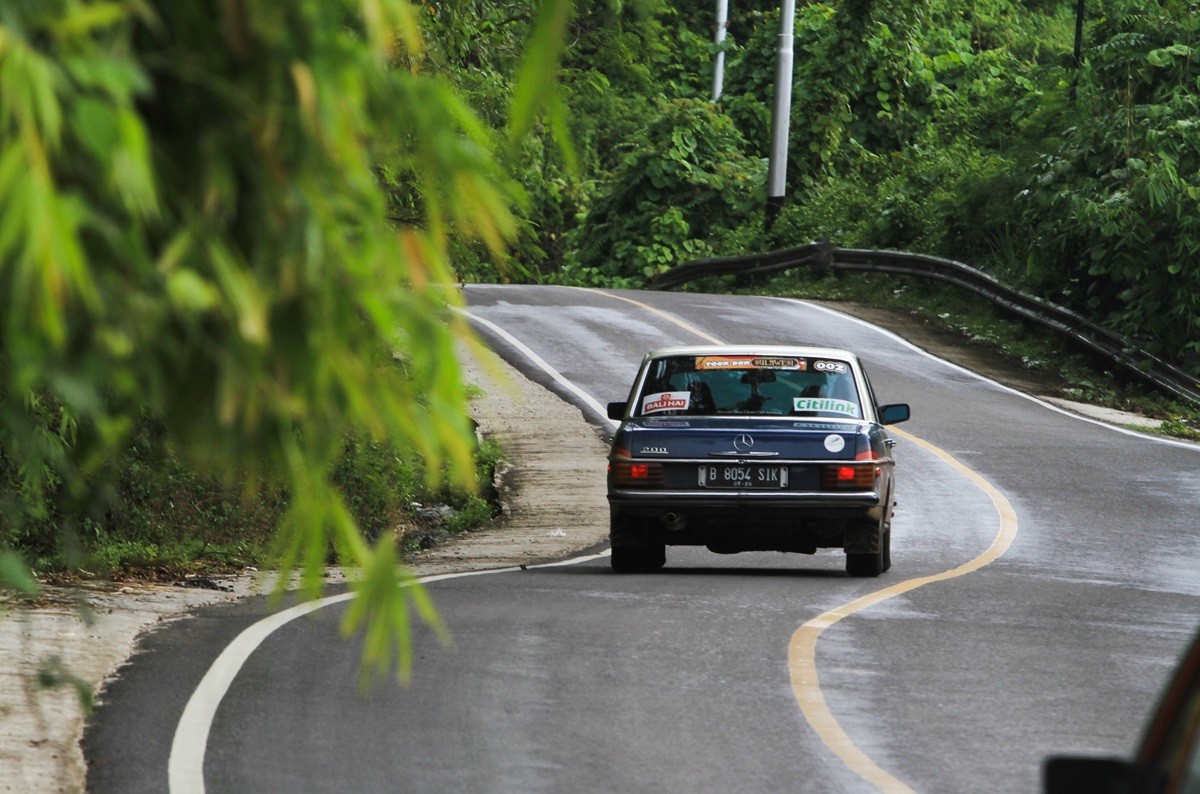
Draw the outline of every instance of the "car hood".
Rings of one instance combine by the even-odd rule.
[[[678,458],[735,460],[739,458],[853,460],[861,442],[867,448],[866,431],[868,423],[861,421],[727,418],[715,417],[681,417],[632,419],[623,423],[614,438],[613,449],[626,451],[632,458]],[[752,441],[748,444],[738,436],[748,436]]]

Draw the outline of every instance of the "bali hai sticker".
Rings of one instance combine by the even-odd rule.
[[[672,392],[663,392],[651,394],[643,398],[642,413],[647,414],[667,411],[686,410],[690,404],[691,394],[687,391],[676,391]]]
[[[824,440],[824,445],[827,450],[832,453],[837,453],[842,451],[845,446],[845,440],[843,436],[834,434],[830,434]]]
[[[855,417],[859,417],[859,409],[855,403],[844,400],[829,398],[794,398],[794,411],[811,411],[836,413]]]

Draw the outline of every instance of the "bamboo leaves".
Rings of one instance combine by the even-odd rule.
[[[472,484],[474,443],[454,344],[469,333],[452,308],[460,304],[448,253],[453,237],[481,240],[498,260],[519,231],[512,209],[520,194],[496,160],[496,138],[440,73],[422,72],[421,8],[403,0],[330,0],[302,3],[26,0],[0,7],[0,395],[45,394],[83,429],[78,444],[59,444],[55,475],[68,479],[81,511],[104,509],[104,489],[82,477],[80,463],[119,456],[138,417],[148,413],[162,423],[165,442],[187,463],[247,491],[281,488],[293,497],[278,545],[285,574],[297,568],[311,587],[331,553],[366,572],[354,625],[365,627],[372,660],[398,642],[402,672],[407,664],[395,548],[364,544],[328,475],[349,433],[361,433],[423,459],[429,478]],[[551,0],[542,4],[514,96],[509,138],[516,142],[531,126],[550,92],[570,3]],[[9,399],[0,415],[0,450],[21,465],[51,465],[52,453],[22,459],[31,418]],[[406,226],[391,224],[382,172],[419,197]],[[22,585],[10,553],[4,552],[4,580]],[[429,603],[408,591],[420,618],[435,621]],[[38,511],[37,494],[6,494],[7,504],[29,497],[27,510]]]

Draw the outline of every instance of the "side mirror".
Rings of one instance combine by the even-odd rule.
[[[910,408],[908,404],[890,404],[879,407],[880,420],[882,424],[895,424],[906,421],[910,418]]]
[[[621,401],[619,402],[611,402],[607,403],[607,417],[614,420],[622,420],[628,407],[628,401]]]
[[[1122,794],[1138,792],[1161,792],[1166,781],[1162,774],[1151,768],[1116,758],[1065,756],[1055,756],[1047,759],[1043,766],[1043,794],[1075,794],[1079,792],[1093,792],[1097,794]]]

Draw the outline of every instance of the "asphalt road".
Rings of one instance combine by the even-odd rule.
[[[810,791],[1035,792],[1041,759],[1052,751],[1127,755],[1171,665],[1200,622],[1200,543],[1196,543],[1200,447],[1151,439],[1073,417],[923,354],[882,331],[815,306],[762,298],[470,285],[465,294],[483,336],[507,359],[605,424],[594,405],[624,398],[641,355],[653,347],[709,341],[845,346],[861,353],[881,402],[909,402],[914,414],[897,449],[899,506],[893,524],[893,569],[878,580],[848,579],[840,553],[720,555],[670,548],[664,572],[645,576],[612,576],[603,558],[572,565],[441,581],[428,585],[455,639],[451,649],[419,634],[414,684],[357,689],[358,648],[337,635],[343,602],[281,627],[250,655],[219,702],[203,759],[203,779],[209,791]],[[94,791],[164,791],[167,759],[184,704],[219,651],[269,610],[263,601],[218,607],[154,635],[112,692],[86,739],[90,757],[106,759],[88,773]],[[825,629],[815,643],[819,693],[856,759],[808,721],[788,670],[794,635],[805,622],[882,588],[954,570],[996,547],[1003,526],[996,502],[978,483],[989,483],[1015,511],[1017,533],[996,561],[954,578],[940,578],[855,612]],[[966,469],[953,468],[926,444],[948,453]],[[557,379],[529,359],[529,350],[560,375]]]

